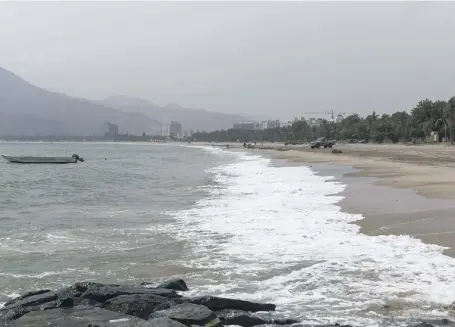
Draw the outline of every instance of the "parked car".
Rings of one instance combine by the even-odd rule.
[[[330,141],[325,138],[326,137],[321,137],[310,143],[310,145],[312,149],[316,148],[320,148],[322,146],[325,148],[332,148],[332,147],[335,143],[334,141]]]

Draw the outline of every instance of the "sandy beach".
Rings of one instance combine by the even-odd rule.
[[[377,144],[340,144],[334,147],[341,150],[342,154],[333,154],[331,149],[311,149],[308,145],[286,146],[279,144],[265,144],[250,151],[259,151],[267,156],[277,159],[285,159],[288,163],[310,165],[321,174],[334,175],[348,185],[342,195],[346,197],[339,203],[344,212],[361,214],[366,218],[358,222],[361,228],[361,232],[370,235],[406,234],[418,238],[427,243],[436,244],[447,247],[446,254],[455,257],[455,174],[455,146],[449,146],[445,144],[431,145]],[[232,144],[231,147],[242,148],[240,144]]]

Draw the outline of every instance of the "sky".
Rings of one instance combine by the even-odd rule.
[[[97,100],[114,95],[120,95],[143,98],[162,105],[172,102],[185,107],[285,119],[330,112],[369,114],[374,110],[381,113],[412,109],[418,101],[425,98],[446,100],[455,94],[455,2],[282,2],[0,2],[0,66],[13,72],[37,86],[79,97]]]

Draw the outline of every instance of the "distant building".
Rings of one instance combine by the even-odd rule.
[[[321,126],[323,122],[323,118],[310,118],[306,120],[307,124],[312,127],[317,126]]]
[[[268,129],[272,129],[279,128],[280,126],[280,121],[278,120],[269,120],[265,121],[262,121],[261,129],[264,130]]]
[[[338,114],[335,121],[336,123],[340,123],[344,118],[344,116],[340,114]]]
[[[169,135],[169,123],[165,123],[167,124],[162,124],[161,127],[161,136],[165,137],[169,137],[170,133]]]
[[[242,122],[233,124],[233,128],[235,129],[244,130],[260,130],[262,126],[259,122],[253,121],[244,121],[246,122]]]
[[[180,138],[183,137],[183,133],[182,124],[179,124],[181,123],[175,121],[171,121],[169,124],[169,136]]]
[[[119,131],[118,126],[117,124],[113,124],[109,122],[107,122],[104,124],[108,126],[108,132],[105,133],[105,136],[117,136],[119,135]]]

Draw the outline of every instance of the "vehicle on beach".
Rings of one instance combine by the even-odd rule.
[[[71,163],[84,162],[84,159],[80,157],[76,154],[71,155],[73,156],[50,157],[27,156],[8,156],[2,155],[3,158],[12,163],[35,164],[66,164]]]
[[[304,144],[306,143],[302,141],[298,141],[290,140],[284,143],[285,146],[290,145],[297,145]]]
[[[332,148],[332,147],[335,143],[334,141],[330,141],[325,138],[326,137],[321,137],[310,143],[310,145],[312,149],[316,148],[320,148],[321,146],[325,148]]]

